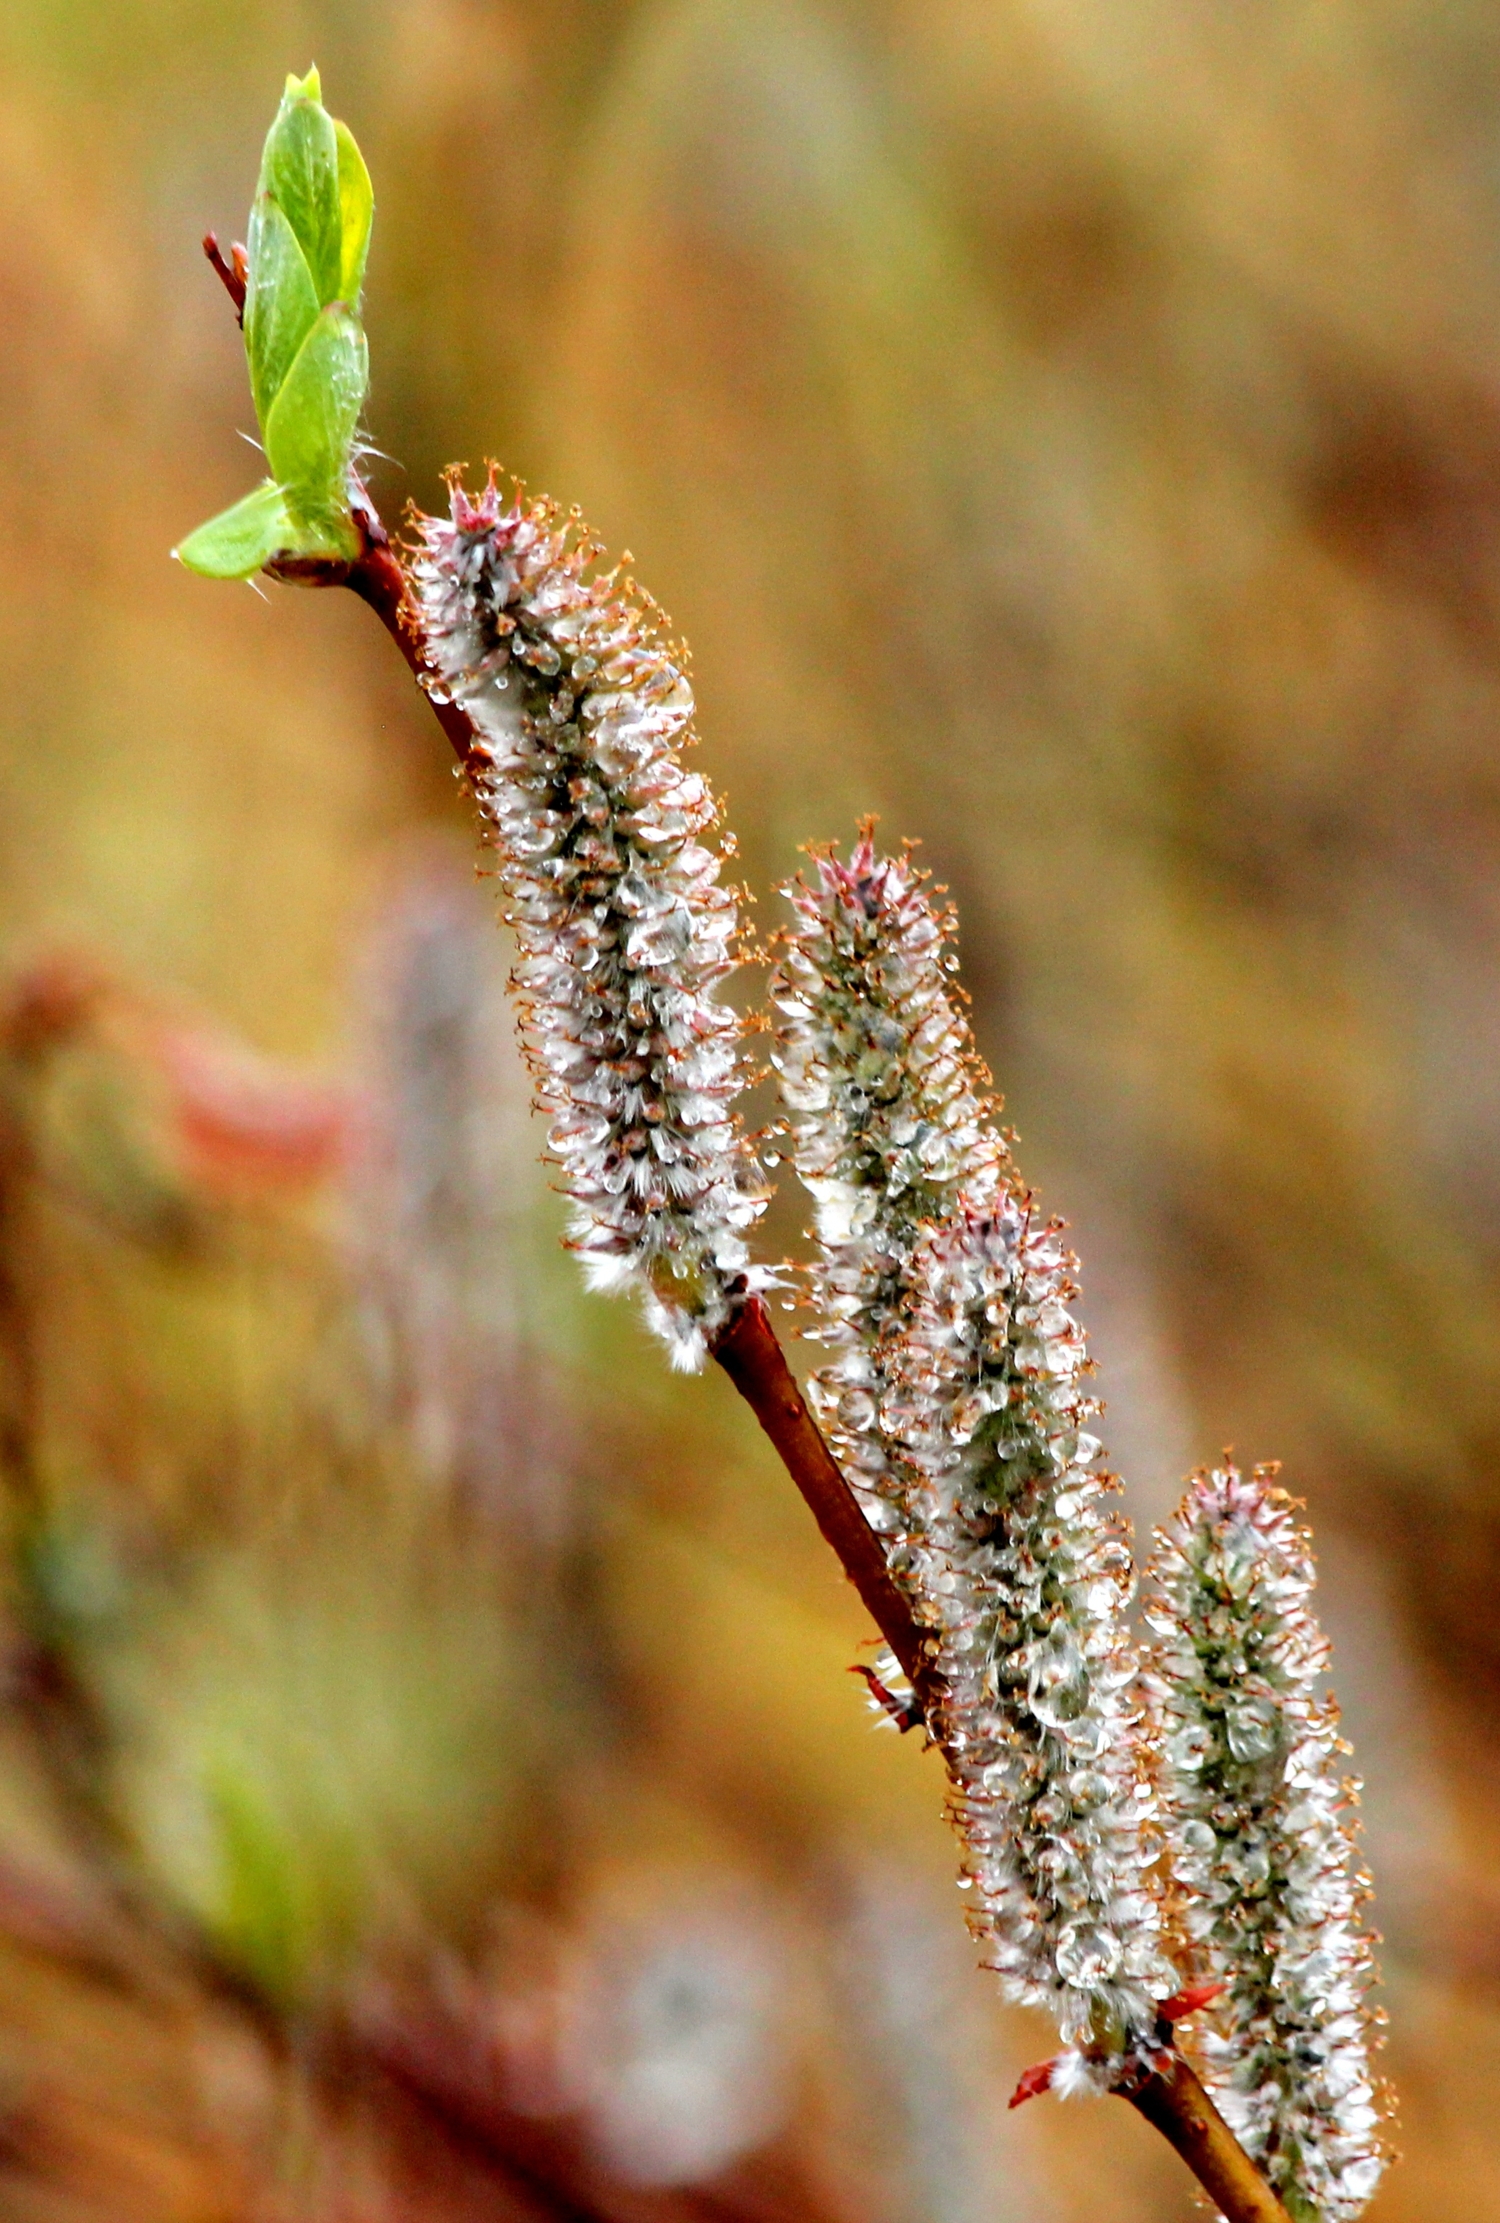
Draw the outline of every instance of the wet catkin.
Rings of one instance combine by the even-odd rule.
[[[948,1764],[974,1931],[1012,2000],[1051,2007],[1070,2049],[1054,2081],[1108,2086],[1131,2051],[1154,2044],[1158,2000],[1174,1989],[1147,1880],[1149,1800],[1133,1690],[1137,1668],[1125,1618],[1132,1587],[1128,1534],[1108,1508],[1114,1481],[1101,1471],[1083,1335],[1069,1312],[1073,1263],[1054,1224],[1039,1224],[1013,1166],[954,981],[948,926],[907,857],[881,858],[866,833],[848,863],[820,852],[812,879],[788,889],[795,915],[773,986],[780,1027],[776,1061],[792,1114],[796,1163],[816,1205],[815,1298],[834,1357],[813,1383],[820,1417],[926,1633],[931,1666],[927,1719]]]
[[[1374,1978],[1371,1937],[1362,1916],[1370,1885],[1356,1856],[1352,1814],[1358,1786],[1342,1776],[1337,1707],[1315,1691],[1330,1649],[1308,1607],[1315,1577],[1309,1538],[1270,1468],[1246,1476],[1227,1464],[1195,1476],[1181,1507],[1161,1535],[1151,1570],[1148,1620],[1157,1640],[1151,1668],[1161,1749],[1163,1817],[1184,1936],[1198,1975],[1226,1986],[1203,2045],[1218,2106],[1299,2222],[1351,2223],[1373,2195],[1388,2154],[1379,2126],[1385,2101],[1370,2068],[1378,2024],[1367,1997]]]
[[[454,483],[449,520],[422,516],[410,571],[434,692],[461,705],[475,732],[466,770],[495,855],[508,918],[521,944],[516,974],[526,1048],[572,1210],[571,1239],[595,1287],[634,1287],[678,1367],[696,1368],[729,1313],[730,1287],[750,1272],[745,1235],[765,1205],[763,1180],[733,1106],[746,1081],[739,1018],[715,993],[736,962],[736,899],[719,881],[722,855],[706,842],[718,810],[705,780],[682,765],[694,704],[678,651],[654,605],[630,582],[596,568],[601,551],[548,500],[506,499],[493,480],[476,498]]]

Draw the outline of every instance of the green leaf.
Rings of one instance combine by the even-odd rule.
[[[320,504],[307,506],[300,510],[292,502],[292,538],[280,554],[282,558],[301,558],[352,563],[360,553],[360,538],[346,500],[330,492]]]
[[[346,483],[351,447],[367,385],[367,344],[358,319],[345,304],[335,301],[320,312],[279,390],[264,426],[265,451],[272,474],[286,489],[294,516],[317,517],[347,513]]]
[[[244,328],[251,387],[272,477],[245,499],[189,536],[175,552],[186,566],[209,577],[242,578],[278,558],[354,559],[361,543],[348,503],[352,448],[368,380],[367,345],[355,310],[363,280],[373,214],[373,194],[367,169],[352,134],[322,106],[320,78],[314,68],[301,80],[291,76],[267,138],[250,226]]]
[[[354,137],[343,122],[335,119],[341,220],[341,264],[339,297],[353,309],[358,307],[370,237],[373,214],[373,191],[369,173]]]
[[[279,553],[286,551],[297,534],[281,488],[269,480],[231,507],[191,533],[173,553],[186,568],[207,577],[227,579],[247,578]]]
[[[264,427],[273,402],[297,354],[317,318],[320,304],[308,265],[294,231],[274,197],[258,195],[250,220],[244,334],[252,393],[259,423]]]
[[[311,71],[303,83],[289,77],[286,93],[265,142],[258,191],[271,196],[281,207],[304,253],[321,306],[341,297],[343,246],[339,151],[334,122],[319,100],[317,72]]]

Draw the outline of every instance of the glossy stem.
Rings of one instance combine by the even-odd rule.
[[[908,1605],[889,1574],[882,1545],[823,1440],[779,1344],[768,1311],[758,1296],[744,1298],[712,1346],[713,1356],[751,1408],[866,1607],[915,1689],[919,1690],[925,1671],[923,1640]]]
[[[1292,2223],[1287,2211],[1238,2143],[1188,2062],[1173,2046],[1165,2063],[1137,2087],[1120,2093],[1172,2145],[1227,2223]]]

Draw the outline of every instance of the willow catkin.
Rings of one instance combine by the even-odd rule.
[[[695,1368],[729,1313],[733,1284],[753,1281],[745,1236],[765,1204],[764,1182],[733,1106],[746,1081],[739,1017],[715,993],[736,962],[737,902],[719,880],[723,854],[707,843],[718,809],[703,777],[683,767],[694,705],[680,656],[655,605],[617,571],[598,571],[599,548],[548,500],[506,499],[493,481],[475,497],[453,484],[450,519],[422,517],[410,573],[435,692],[462,705],[475,731],[467,767],[521,951],[515,975],[527,1052],[572,1210],[571,1240],[594,1287],[635,1287],[678,1367]]]
[[[1220,2110],[1299,2222],[1352,2223],[1372,2197],[1388,2156],[1380,2125],[1385,2102],[1370,2065],[1378,2029],[1368,1995],[1374,1980],[1372,1939],[1362,1914],[1371,1889],[1354,1847],[1357,1785],[1345,1777],[1337,1708],[1316,1692],[1330,1649],[1308,1606],[1315,1578],[1309,1537],[1270,1468],[1245,1477],[1228,1463],[1195,1476],[1179,1511],[1161,1534],[1151,1569],[1148,1620],[1157,1640],[1151,1667],[1162,1752],[1162,1817],[1180,1901],[1179,1918],[1198,1975],[1226,1987],[1201,2042]]]
[[[1070,2049],[1055,2082],[1108,2087],[1131,2055],[1156,2044],[1157,2002],[1176,1982],[1159,1949],[1157,1908],[1147,1885],[1149,1796],[1133,1690],[1137,1668],[1125,1618],[1132,1586],[1128,1533],[1108,1508],[1115,1481],[1101,1470],[1083,1336],[1070,1312],[1073,1263],[1054,1224],[1039,1225],[1012,1164],[954,980],[949,927],[908,858],[880,858],[866,831],[847,865],[826,852],[789,892],[796,918],[777,966],[778,1064],[792,1114],[795,1161],[816,1205],[814,1294],[833,1359],[812,1385],[828,1436],[885,1542],[888,1563],[926,1634],[930,1665],[927,1720],[948,1764],[973,1929],[1012,2000],[1052,2007]]]

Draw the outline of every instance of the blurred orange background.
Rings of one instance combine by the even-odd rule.
[[[378,203],[367,296],[377,499],[436,506],[445,462],[493,457],[622,545],[694,649],[705,772],[724,793],[763,927],[803,840],[911,834],[958,902],[977,1029],[1045,1203],[1073,1223],[1111,1451],[1143,1532],[1220,1446],[1284,1462],[1317,1532],[1339,1693],[1362,1774],[1405,2156],[1370,2210],[1383,2223],[1500,2218],[1500,758],[1500,19],[1471,0],[1197,0],[242,0],[17,0],[0,21],[1,934],[9,997],[7,1124],[21,1158],[1,1215],[12,1699],[0,1739],[0,2185],[7,2217],[506,2215],[564,2181],[584,2214],[1016,2223],[1187,2217],[1192,2188],[1125,2108],[1002,2105],[1050,2032],[998,2007],[967,1961],[934,1761],[871,1728],[847,1665],[866,1630],[789,1487],[721,1380],[670,1381],[631,1317],[574,1287],[502,1011],[505,961],[439,732],[370,616],[349,597],[204,585],[167,560],[173,542],[251,483],[251,412],[236,328],[197,240],[239,234],[282,76],[311,62],[368,156]],[[785,1194],[766,1239],[795,1249],[802,1212]]]

